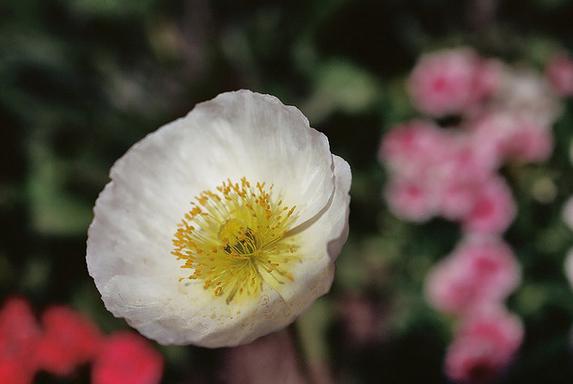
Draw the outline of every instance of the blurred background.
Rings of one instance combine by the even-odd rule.
[[[163,383],[280,382],[343,383],[444,383],[448,382],[573,383],[570,331],[573,324],[573,295],[564,270],[566,255],[573,242],[572,232],[563,220],[563,206],[573,191],[573,170],[570,157],[573,134],[572,76],[568,55],[573,46],[573,0],[408,0],[307,0],[303,1],[247,0],[5,0],[0,2],[0,290],[3,302],[15,297],[28,301],[35,320],[50,328],[41,314],[55,305],[73,309],[102,334],[110,335],[129,328],[106,311],[85,266],[85,242],[95,200],[108,180],[109,167],[134,143],[163,124],[186,114],[195,104],[229,90],[245,88],[278,96],[284,103],[299,106],[314,127],[328,135],[332,150],[352,165],[353,177],[349,240],[337,262],[337,273],[331,292],[317,302],[289,330],[242,350],[242,361],[233,350],[211,350],[193,347],[162,347],[148,340],[147,347],[158,352]],[[496,163],[493,170],[508,194],[507,222],[492,232],[509,250],[520,272],[500,299],[524,332],[497,362],[483,361],[497,349],[495,341],[472,344],[469,358],[457,363],[454,345],[465,318],[427,299],[427,276],[460,246],[472,223],[434,211],[421,214],[402,209],[388,188],[400,175],[382,142],[403,123],[420,118],[444,134],[456,135],[505,101],[497,93],[508,74],[525,68],[540,85],[523,109],[551,115],[541,122],[545,132],[526,141],[547,144],[539,155],[515,154]],[[435,111],[423,101],[440,96],[418,94],[412,71],[433,53],[439,63],[441,52],[473,56],[470,61],[493,62],[498,67],[492,91],[468,104]],[[66,372],[51,369],[48,363],[34,375],[36,383],[94,383],[91,363],[84,362]],[[11,354],[0,340],[0,360]],[[529,92],[526,85],[516,95]]]

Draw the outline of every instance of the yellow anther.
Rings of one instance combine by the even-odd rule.
[[[271,185],[267,187],[264,182],[256,182],[254,189],[244,176],[239,182],[232,182],[229,178],[211,191],[202,192],[195,200],[192,209],[184,215],[172,241],[174,249],[171,254],[184,262],[181,268],[193,270],[188,279],[202,281],[204,289],[211,291],[214,296],[224,296],[227,303],[258,297],[265,282],[272,287],[292,281],[294,277],[290,271],[294,263],[300,260],[297,254],[298,247],[296,236],[285,237],[286,233],[292,228],[297,217],[295,207],[283,206],[283,200],[274,198]]]

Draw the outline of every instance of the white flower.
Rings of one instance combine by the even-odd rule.
[[[88,268],[107,308],[116,316],[124,318],[144,335],[163,344],[193,344],[211,347],[230,346],[244,343],[288,325],[317,298],[328,291],[333,279],[334,261],[347,237],[347,223],[351,175],[349,166],[344,160],[331,154],[326,136],[309,127],[308,121],[297,108],[283,105],[276,97],[244,91],[223,93],[212,100],[199,104],[185,117],[166,125],[134,145],[111,169],[111,181],[99,196],[94,210],[95,216],[88,233],[87,254]]]

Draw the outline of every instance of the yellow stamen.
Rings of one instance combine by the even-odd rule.
[[[282,284],[292,282],[294,278],[290,270],[295,262],[300,261],[296,236],[286,236],[297,218],[296,207],[285,207],[282,200],[274,198],[271,184],[268,188],[265,183],[256,182],[254,189],[246,178],[242,178],[239,183],[228,180],[217,186],[215,192],[209,191],[202,192],[192,204],[192,209],[184,215],[173,238],[173,255],[185,263],[180,267],[193,272],[187,277],[192,280],[202,280],[204,289],[211,291],[215,297],[224,296],[227,303],[244,299],[258,297],[263,287],[263,281],[276,289]]]

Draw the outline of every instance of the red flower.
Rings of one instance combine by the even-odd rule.
[[[147,344],[143,338],[133,333],[122,332],[111,336],[105,341],[95,362],[92,371],[92,384],[152,384],[159,383],[161,378],[163,367],[163,361],[161,355]]]
[[[101,336],[99,331],[89,320],[79,313],[66,307],[51,307],[44,314],[42,320],[45,331],[43,336],[38,345],[37,352],[37,358],[40,368],[59,376],[69,376],[77,366],[87,362],[94,358],[99,349],[101,342]]]
[[[36,320],[27,301],[17,298],[12,298],[6,301],[0,313],[0,383],[20,384],[31,383],[33,379],[36,369],[34,357],[34,351],[37,344],[40,333]]]
[[[0,362],[0,383],[21,384],[31,384],[35,373],[35,369],[30,369],[26,362],[22,361],[21,359],[3,359]]]

